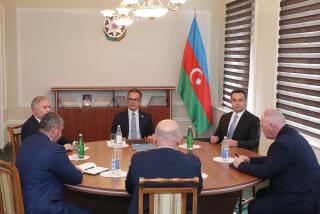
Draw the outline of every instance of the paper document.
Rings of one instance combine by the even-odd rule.
[[[156,147],[154,145],[150,144],[131,144],[133,150],[137,151],[141,151],[155,149]]]
[[[95,175],[102,172],[109,170],[108,168],[96,166],[96,164],[92,162],[89,162],[85,163],[75,166],[79,168],[84,171],[82,172],[85,173]]]

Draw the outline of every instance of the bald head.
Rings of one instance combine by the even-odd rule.
[[[268,109],[264,111],[261,117],[260,124],[263,132],[267,139],[275,139],[281,129],[286,123],[285,119],[283,115],[279,110],[275,109]]]
[[[166,146],[170,147],[177,148],[177,144],[181,141],[181,132],[179,127],[176,121],[167,119],[169,120],[163,120],[159,122],[155,130],[155,135],[157,148],[158,147]]]

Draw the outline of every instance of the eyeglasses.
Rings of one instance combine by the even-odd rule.
[[[137,98],[128,98],[129,101],[134,102],[139,102],[141,100]]]

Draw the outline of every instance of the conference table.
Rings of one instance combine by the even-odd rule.
[[[213,158],[220,156],[221,144],[211,144],[207,142],[195,141],[194,144],[202,147],[193,150],[193,154],[200,158],[202,166],[202,172],[208,174],[207,178],[203,180],[203,189],[199,196],[198,205],[201,213],[232,214],[237,201],[241,194],[243,189],[254,185],[262,181],[260,179],[244,174],[233,168],[226,163],[214,161]],[[80,185],[65,185],[65,199],[86,206],[92,209],[94,213],[107,213],[118,214],[126,213],[128,207],[131,199],[130,195],[125,191],[125,181],[126,177],[116,178],[107,178],[100,175],[92,175],[84,174],[83,181]],[[87,148],[85,155],[91,156],[86,160],[72,161],[75,166],[86,162],[93,162],[98,166],[111,168],[111,160],[113,152],[113,148],[107,146],[107,141],[98,141],[86,143]],[[119,153],[121,157],[121,170],[128,171],[131,158],[136,151],[133,151],[131,146],[120,149]],[[235,153],[251,157],[259,155],[255,152],[237,147],[229,147],[230,156],[233,157]],[[179,148],[180,152],[187,153],[187,149]]]

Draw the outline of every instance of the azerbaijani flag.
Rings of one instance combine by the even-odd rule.
[[[180,72],[180,76],[178,88],[179,93],[186,107],[188,114],[196,129],[199,134],[200,134],[207,130],[213,123],[210,91],[209,82],[208,68],[207,67],[206,56],[201,37],[196,19],[196,17],[194,17],[188,37],[185,48],[184,53],[182,64]]]

